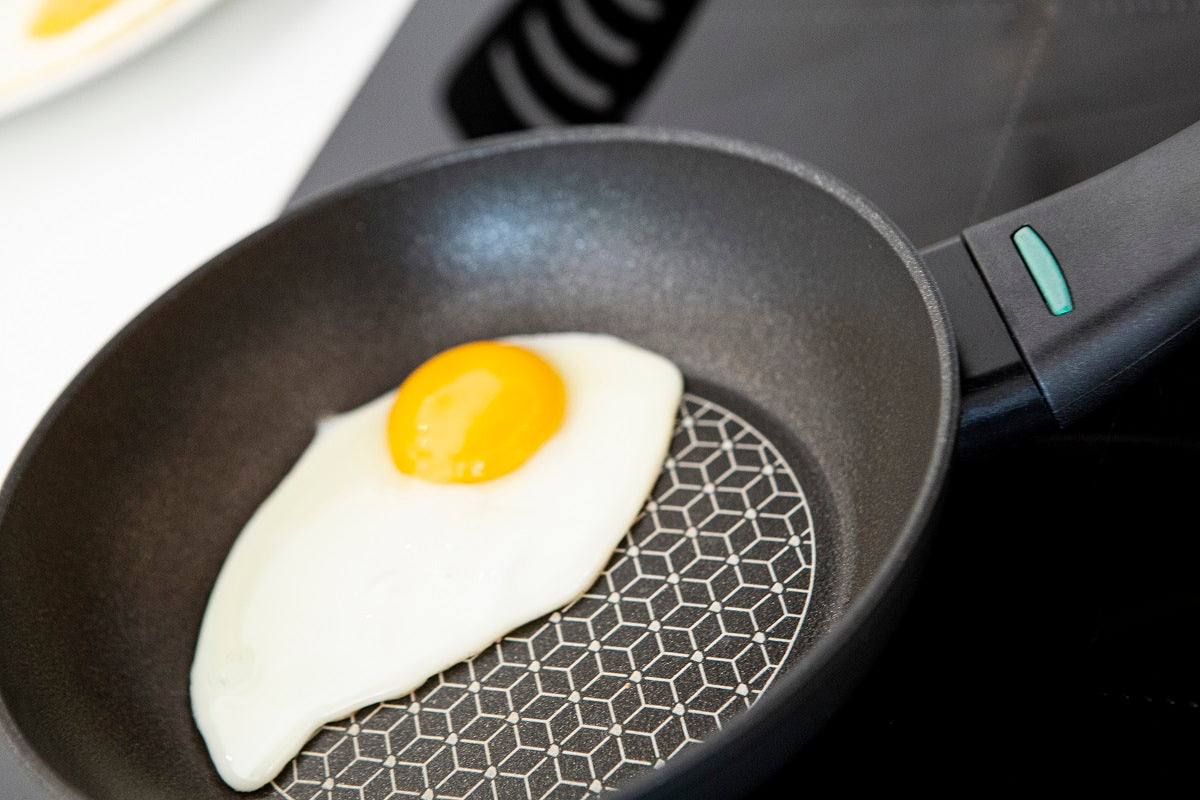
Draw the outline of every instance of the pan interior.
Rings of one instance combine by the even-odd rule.
[[[928,310],[894,245],[857,211],[804,176],[752,158],[706,147],[600,137],[533,148],[497,149],[400,173],[292,216],[219,258],[160,301],[101,354],[59,405],[8,482],[0,527],[0,694],[17,730],[52,774],[87,797],[237,798],[217,777],[189,714],[188,669],[208,593],[234,536],[307,445],[318,418],[352,408],[386,391],[431,353],[465,341],[526,332],[574,330],[609,332],[666,355],[683,368],[694,411],[703,407],[761,435],[796,478],[804,516],[793,521],[814,532],[821,568],[789,573],[803,612],[785,609],[795,654],[828,629],[884,562],[916,501],[936,445],[945,376]],[[654,537],[657,511],[649,510],[616,556],[610,574]],[[367,716],[325,733],[326,761],[347,741],[370,729]],[[336,631],[315,631],[295,652],[339,646]],[[739,679],[724,710],[766,687]],[[796,530],[792,552],[812,558],[813,541]],[[468,694],[477,678],[466,665],[452,675]],[[332,796],[324,778],[305,782],[315,796]],[[285,773],[280,789],[300,780]]]
[[[817,571],[814,527],[797,473],[775,444],[742,417],[713,401],[688,393],[680,409],[664,471],[646,507],[595,585],[582,597],[561,610],[515,630],[482,653],[439,675],[408,696],[364,708],[347,719],[325,726],[262,795],[296,800],[338,787],[357,790],[363,798],[430,792],[442,797],[577,797],[621,786],[690,745],[706,740],[728,720],[752,705],[796,658]]]

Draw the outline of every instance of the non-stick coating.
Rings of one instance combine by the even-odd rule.
[[[815,696],[803,739],[843,688],[828,671],[863,652],[863,627],[893,593],[924,527],[948,457],[956,407],[956,381],[946,321],[904,238],[850,193],[805,167],[737,145],[677,135],[592,131],[502,142],[398,171],[293,214],[221,256],[170,292],[110,343],[57,403],[17,463],[0,500],[0,692],[21,745],[55,786],[92,798],[197,798],[237,796],[218,779],[190,716],[187,679],[197,631],[211,585],[236,533],[308,443],[316,420],[380,395],[430,354],[456,343],[518,332],[580,330],[609,332],[662,353],[680,365],[692,386],[716,386],[724,402],[787,445],[810,499],[828,566],[819,579],[808,625],[809,656],[744,717],[769,722],[791,699]],[[709,764],[756,728],[732,726],[709,747]],[[338,647],[337,631],[316,631],[295,649]],[[679,770],[670,763],[650,780],[662,784]],[[846,609],[858,628],[846,630]]]

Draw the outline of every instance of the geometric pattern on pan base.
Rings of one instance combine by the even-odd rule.
[[[570,799],[617,787],[720,729],[724,721],[753,704],[788,663],[808,606],[816,563],[811,514],[797,477],[776,448],[745,420],[715,403],[687,393],[683,399],[665,468],[643,511],[594,586],[585,595],[559,611],[521,627],[470,660],[451,667],[405,698],[366,707],[345,720],[327,725],[259,796],[300,800],[391,800],[395,798]]]

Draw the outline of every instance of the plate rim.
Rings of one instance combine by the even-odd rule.
[[[132,28],[117,34],[106,44],[88,46],[97,48],[92,53],[78,51],[33,73],[23,73],[12,78],[13,88],[6,90],[0,83],[0,121],[28,110],[96,79],[167,39],[222,0],[161,0],[145,11],[149,17],[133,24]]]

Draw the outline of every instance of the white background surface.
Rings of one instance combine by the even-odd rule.
[[[275,217],[414,0],[224,0],[172,37],[101,78],[46,103],[0,121],[0,474],[6,473],[30,432],[61,390],[94,353],[148,302],[215,253]]]

